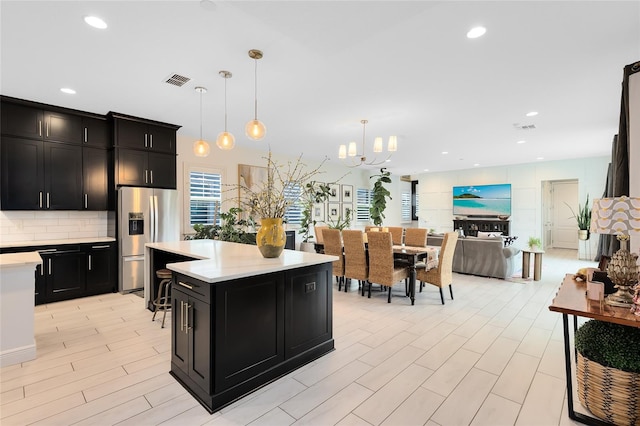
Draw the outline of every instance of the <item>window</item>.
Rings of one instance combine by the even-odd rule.
[[[189,193],[189,226],[196,224],[211,225],[216,224],[220,224],[220,213],[222,174],[213,170],[197,170],[194,168],[189,171],[188,177]]]
[[[356,197],[355,218],[356,222],[369,222],[371,218],[370,217],[371,195],[371,190],[366,188],[357,188],[356,193]]]
[[[403,191],[401,195],[401,221],[406,222],[411,222],[411,193],[407,191]]]
[[[412,220],[418,220],[419,205],[418,182],[419,181],[412,181],[411,184],[412,201],[411,212]]]
[[[300,224],[302,220],[302,215],[303,209],[300,201],[302,189],[298,184],[288,184],[284,189],[284,195],[286,199],[294,201],[289,207],[285,213],[285,219],[288,224]]]

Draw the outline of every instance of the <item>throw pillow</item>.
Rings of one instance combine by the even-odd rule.
[[[486,232],[478,231],[477,236],[479,238],[490,238],[501,237],[503,233],[499,232],[495,231],[496,232]]]

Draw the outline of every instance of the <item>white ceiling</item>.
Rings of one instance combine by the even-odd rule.
[[[619,122],[622,67],[640,59],[640,2],[636,1],[352,1],[233,1],[217,1],[204,8],[199,1],[1,1],[1,94],[104,114],[113,111],[181,125],[179,134],[196,140],[200,129],[199,95],[194,86],[205,86],[209,92],[203,96],[203,132],[216,158],[215,137],[224,128],[224,82],[217,71],[230,70],[234,75],[228,82],[228,130],[235,134],[238,147],[271,147],[273,151],[313,158],[326,156],[337,163],[338,145],[353,140],[362,143],[362,118],[368,118],[366,152],[370,158],[374,136],[398,135],[399,149],[386,166],[397,175],[417,173],[519,163],[608,155]],[[246,53],[254,48],[265,52],[258,64],[258,116],[268,127],[267,137],[261,142],[250,141],[244,134],[244,124],[253,117],[254,62]],[[107,30],[97,30],[84,24],[84,15],[100,15],[109,25]],[[173,72],[192,78],[181,88],[163,83]],[[488,33],[479,39],[466,39],[466,32],[475,25],[485,25]],[[60,93],[61,86],[76,89],[76,96]],[[518,130],[514,125],[536,125],[536,130]],[[528,111],[539,111],[537,117],[525,117]]]

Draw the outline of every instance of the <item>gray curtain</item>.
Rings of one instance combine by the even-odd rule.
[[[604,192],[602,197],[618,197],[624,195],[629,195],[629,153],[630,149],[629,132],[629,76],[640,71],[640,62],[625,66],[623,74],[620,116],[618,134],[613,137],[612,148],[611,162],[608,169],[607,180]],[[600,235],[599,240],[598,249],[594,260],[598,262],[603,254],[610,257],[620,248],[619,241],[611,235]]]

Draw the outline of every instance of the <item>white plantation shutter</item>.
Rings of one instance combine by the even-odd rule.
[[[411,221],[411,193],[409,192],[402,192],[401,197],[401,220],[404,221]]]
[[[370,211],[369,211],[371,204],[371,190],[364,188],[357,188],[356,193],[356,197],[355,218],[356,222],[370,222]]]
[[[189,176],[189,195],[190,199],[189,203],[190,225],[199,224],[207,225],[220,224],[221,187],[221,175],[217,173],[209,173],[201,171],[190,171]]]
[[[300,224],[302,220],[302,213],[303,209],[300,201],[302,189],[299,184],[290,184],[285,187],[284,192],[285,198],[294,202],[287,210],[285,213],[285,219],[288,224]]]

